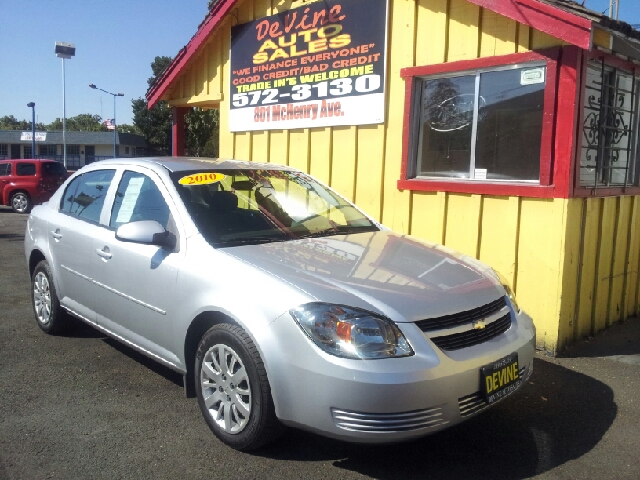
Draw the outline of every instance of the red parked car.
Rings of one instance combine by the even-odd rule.
[[[61,163],[54,160],[24,159],[12,159],[10,160],[0,160],[0,205],[10,205],[16,213],[29,213],[33,205],[47,201],[68,176],[67,171]]]

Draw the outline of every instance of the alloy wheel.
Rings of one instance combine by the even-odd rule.
[[[243,431],[249,420],[251,409],[251,391],[249,377],[245,367],[239,355],[229,346],[222,344],[216,344],[207,351],[203,359],[200,375],[202,394],[206,408],[215,423],[224,431],[229,434],[237,434]]]
[[[49,323],[51,316],[52,304],[50,287],[48,277],[42,272],[38,272],[35,277],[34,282],[34,308],[38,321],[44,325]]]

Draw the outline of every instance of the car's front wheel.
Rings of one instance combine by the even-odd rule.
[[[57,334],[62,333],[68,330],[71,324],[71,320],[65,310],[60,306],[49,265],[45,259],[38,263],[32,275],[32,304],[37,322],[40,328],[45,332],[49,334]]]
[[[222,441],[233,448],[244,451],[257,449],[276,439],[283,432],[283,426],[277,419],[264,364],[257,349],[248,334],[237,325],[219,324],[207,331],[201,340],[196,353],[195,376],[196,391],[198,402],[207,423],[215,435]]]
[[[17,213],[29,213],[32,207],[32,202],[29,196],[26,192],[19,191],[14,193],[11,197],[10,202],[12,209]]]

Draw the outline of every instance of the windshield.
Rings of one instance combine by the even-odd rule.
[[[377,226],[362,214],[352,205],[336,195],[305,174],[278,170],[224,170],[207,169],[195,171],[177,172],[171,174],[173,182],[200,232],[209,243],[216,247],[289,240],[309,237],[356,233],[379,230]]]

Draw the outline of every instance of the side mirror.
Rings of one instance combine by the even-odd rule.
[[[176,245],[176,240],[175,235],[170,232],[165,230],[156,220],[145,220],[132,222],[122,225],[116,230],[116,238],[121,241],[128,242],[152,245],[156,245],[164,248],[173,249]]]

